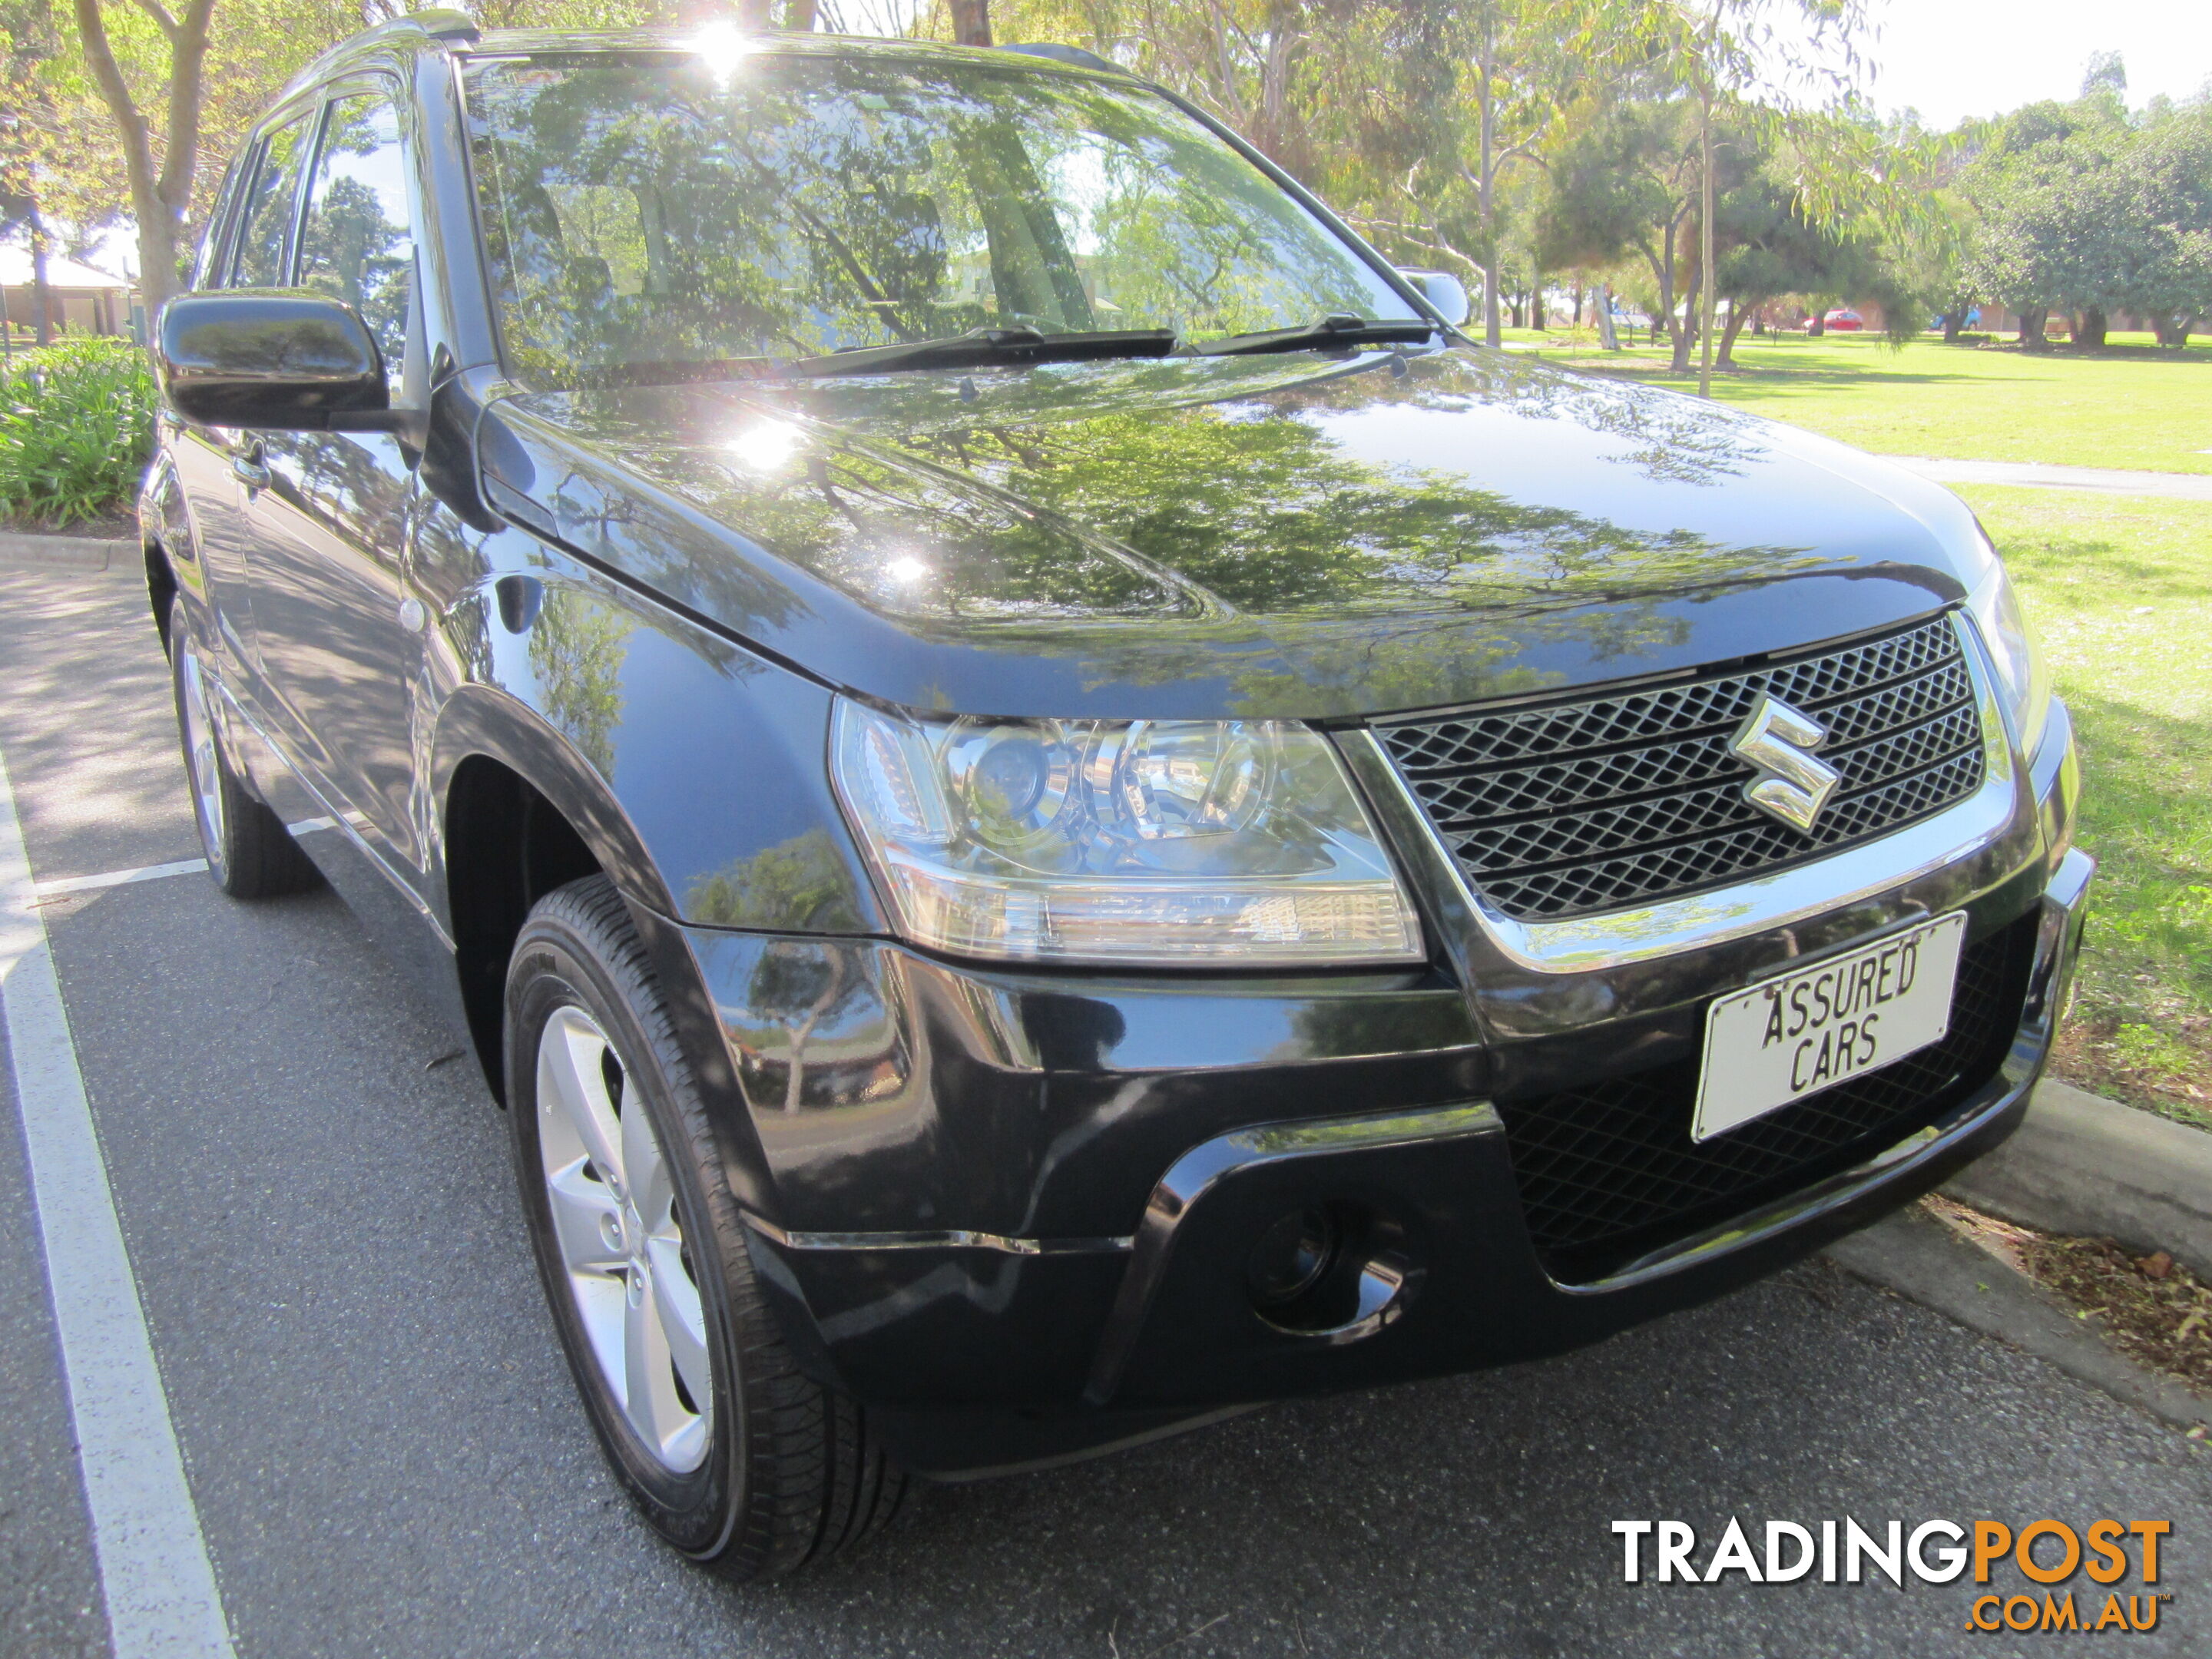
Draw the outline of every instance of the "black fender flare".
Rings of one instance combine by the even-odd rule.
[[[451,915],[442,890],[447,823],[453,778],[465,761],[479,756],[494,760],[520,777],[565,817],[635,911],[641,907],[665,918],[675,915],[676,905],[640,834],[605,781],[567,738],[537,711],[507,691],[477,682],[457,686],[441,709],[433,744],[429,781],[432,798],[437,804],[441,908]]]
[[[432,749],[430,778],[438,813],[436,901],[449,929],[453,924],[444,853],[453,780],[465,762],[482,757],[503,766],[534,789],[570,823],[622,895],[671,1008],[679,1045],[702,1090],[724,1156],[733,1193],[746,1209],[773,1219],[781,1214],[775,1188],[723,1035],[720,1015],[675,913],[673,900],[641,837],[605,781],[567,738],[533,708],[506,691],[473,682],[456,689],[441,712]]]
[[[196,531],[173,461],[165,450],[157,450],[142,481],[136,503],[136,521],[153,619],[165,653],[171,649],[171,607],[181,594],[189,593],[199,603],[206,603],[206,587]]]

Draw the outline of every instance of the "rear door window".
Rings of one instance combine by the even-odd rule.
[[[264,143],[243,208],[242,222],[230,285],[244,287],[282,287],[287,281],[286,253],[300,168],[304,159],[310,131],[310,118],[304,115],[274,130]]]

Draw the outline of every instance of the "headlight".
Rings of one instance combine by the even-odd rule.
[[[976,957],[1178,966],[1231,959],[1241,967],[1410,962],[1424,954],[1416,915],[1332,749],[1310,729],[1282,722],[939,720],[891,715],[841,699],[832,738],[832,774],[848,816],[875,866],[902,935],[924,946]]]
[[[2052,688],[2050,674],[2000,559],[1992,553],[1989,567],[1967,599],[1967,608],[1992,659],[2024,755],[2033,756],[2039,743],[2047,718]]]

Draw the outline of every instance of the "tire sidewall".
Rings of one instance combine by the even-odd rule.
[[[507,981],[505,1062],[514,1148],[526,1227],[556,1328],[592,1425],[619,1476],[662,1535],[689,1555],[712,1558],[728,1546],[741,1509],[745,1434],[729,1294],[730,1272],[717,1231],[707,1221],[715,1210],[704,1182],[722,1183],[720,1170],[702,1170],[672,1097],[679,1086],[619,984],[587,939],[560,916],[540,914],[527,921],[515,947]],[[626,1108],[634,1097],[647,1112],[672,1181],[677,1216],[697,1274],[713,1375],[713,1418],[707,1457],[697,1469],[680,1474],[669,1470],[640,1442],[606,1382],[577,1311],[552,1224],[539,1146],[537,1068],[539,1038],[554,1012],[568,1006],[579,1006],[599,1024],[624,1068]]]

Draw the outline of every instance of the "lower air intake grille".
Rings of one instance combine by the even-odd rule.
[[[1699,1144],[1688,1138],[1699,1062],[1691,1059],[1547,1097],[1497,1100],[1532,1239],[1548,1272],[1561,1283],[1589,1282],[1656,1249],[1840,1170],[1929,1123],[1995,1075],[2016,1033],[2033,962],[2039,918],[2033,912],[1963,952],[1948,1036],[1939,1043]]]
[[[1473,885],[1495,910],[1520,921],[1555,919],[1657,901],[1826,854],[1909,824],[1968,796],[1984,782],[1983,731],[1958,634],[1948,617],[1772,666],[1632,692],[1382,726],[1376,733]],[[1809,833],[1778,822],[1744,798],[1754,772],[1728,744],[1762,691],[1814,717],[1828,732],[1819,757],[1841,773],[1841,782]]]

